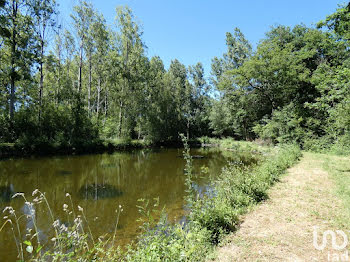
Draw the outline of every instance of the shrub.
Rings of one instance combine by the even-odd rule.
[[[271,140],[275,142],[284,143],[292,143],[296,142],[301,145],[306,133],[306,132],[303,126],[304,119],[301,117],[293,103],[289,104],[281,109],[274,111],[270,119],[263,119],[261,124],[256,125],[253,130],[259,137],[265,140]]]

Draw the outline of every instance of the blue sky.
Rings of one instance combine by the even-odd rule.
[[[333,13],[337,7],[346,1],[331,0],[223,0],[126,0],[91,0],[93,6],[104,15],[108,23],[114,25],[115,7],[121,5],[128,5],[133,11],[138,20],[141,24],[144,32],[143,39],[148,48],[147,53],[149,57],[156,55],[160,56],[167,68],[171,60],[176,58],[186,66],[202,62],[207,76],[210,72],[211,59],[215,56],[221,56],[225,51],[225,32],[232,32],[235,27],[239,27],[246,37],[255,47],[272,25],[280,24],[291,26],[302,23],[310,27],[320,20],[324,19],[326,15]],[[65,26],[69,27],[71,9],[79,0],[56,0],[60,5],[59,9]]]

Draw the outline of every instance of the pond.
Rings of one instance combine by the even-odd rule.
[[[106,234],[113,234],[115,224],[117,216],[115,211],[119,205],[123,206],[117,233],[117,241],[119,245],[124,245],[135,239],[139,233],[139,224],[135,221],[139,218],[138,207],[138,199],[151,199],[159,197],[160,201],[160,207],[166,206],[166,210],[169,221],[173,222],[180,221],[184,215],[184,203],[183,199],[185,194],[184,178],[184,170],[185,162],[182,156],[182,149],[146,149],[129,152],[118,152],[111,154],[104,154],[17,159],[0,161],[0,207],[2,211],[7,206],[11,206],[16,210],[17,216],[30,212],[22,199],[18,197],[13,199],[12,195],[18,192],[23,192],[31,201],[33,192],[36,188],[45,193],[55,217],[60,219],[63,223],[68,223],[66,214],[63,210],[64,203],[70,206],[70,200],[66,197],[66,193],[70,193],[77,214],[78,212],[77,205],[81,206],[84,210],[93,235],[97,237]],[[209,174],[217,176],[228,162],[249,164],[257,159],[248,153],[226,152],[215,149],[192,149],[191,154],[197,156],[193,161],[195,189],[203,191],[209,184]],[[0,255],[1,261],[15,261],[17,254],[16,244],[8,224],[0,233]],[[49,244],[51,236],[52,222],[47,209],[44,204],[40,204],[35,211],[41,242]],[[22,232],[24,238],[26,227],[33,227],[32,222],[23,216],[20,221]],[[206,166],[207,172],[202,172]]]

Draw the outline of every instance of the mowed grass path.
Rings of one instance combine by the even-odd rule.
[[[350,157],[340,157],[321,154],[304,153],[299,163],[289,169],[284,177],[269,192],[269,200],[257,206],[242,219],[242,223],[237,232],[231,234],[223,241],[223,245],[217,249],[217,261],[331,261],[346,251],[336,252],[332,249],[330,238],[325,249],[320,251],[313,246],[313,236],[314,226],[318,227],[319,244],[321,244],[322,233],[326,230],[344,230],[350,238],[350,221]],[[338,244],[343,242],[342,238],[337,238]]]

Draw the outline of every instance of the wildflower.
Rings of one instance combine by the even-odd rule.
[[[83,212],[83,208],[82,207],[78,205],[78,210],[81,212]]]
[[[66,193],[66,197],[69,197],[71,195],[68,193]]]
[[[14,198],[18,196],[20,196],[24,197],[24,193],[17,193],[13,195],[12,198]]]
[[[43,197],[37,197],[33,199],[33,202],[36,203],[41,203],[41,202],[43,199]]]
[[[68,228],[63,224],[61,224],[60,230],[63,231],[67,232]]]
[[[63,210],[66,212],[68,208],[68,205],[66,204],[63,205]]]
[[[7,211],[7,209],[10,214],[14,214],[15,213],[14,209],[10,206],[8,206],[4,208],[3,213]]]
[[[81,223],[81,218],[78,216],[75,220],[74,218],[74,222],[76,225],[80,225]]]
[[[51,241],[55,242],[57,240],[54,236],[51,240]]]
[[[58,227],[59,225],[59,220],[55,220],[53,223],[53,227]]]
[[[30,245],[26,247],[26,251],[29,253],[32,253],[33,251],[33,246]]]
[[[32,196],[36,195],[39,191],[40,190],[36,189],[32,192]]]

